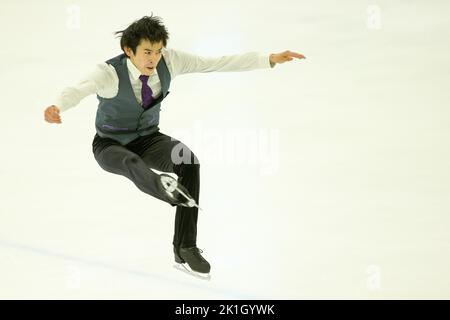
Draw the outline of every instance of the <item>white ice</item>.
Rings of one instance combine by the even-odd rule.
[[[125,1],[22,1],[2,0],[0,14],[1,41],[0,60],[1,113],[0,204],[0,299],[383,299],[450,298],[450,147],[450,62],[448,1],[296,1]],[[162,17],[171,35],[168,46],[206,56],[217,56],[254,51],[270,54],[289,49],[303,54],[308,58],[289,62],[268,70],[221,74],[217,73],[185,75],[175,79],[161,114],[161,131],[181,139],[197,153],[201,164],[200,216],[198,226],[198,245],[212,265],[211,282],[202,281],[173,269],[172,245],[174,208],[141,192],[126,178],[103,171],[95,161],[91,150],[97,101],[94,95],[83,100],[78,106],[61,114],[62,125],[45,123],[42,112],[64,87],[75,83],[99,63],[120,53],[119,41],[111,33],[152,12]]]

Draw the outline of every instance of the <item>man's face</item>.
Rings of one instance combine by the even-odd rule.
[[[161,53],[163,46],[162,41],[158,43],[152,43],[148,40],[142,39],[136,49],[136,54],[133,54],[131,48],[126,47],[124,48],[126,53],[136,68],[144,75],[150,76],[154,72],[156,67],[158,63],[161,58]]]

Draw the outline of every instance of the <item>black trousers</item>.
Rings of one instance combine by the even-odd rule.
[[[152,168],[159,171],[175,173],[178,177],[178,181],[185,187],[195,200],[199,204],[200,174],[200,166],[197,158],[186,145],[160,132],[140,137],[124,146],[111,138],[103,138],[96,134],[92,144],[94,156],[99,165],[106,171],[124,176],[131,180],[141,191],[168,203],[174,206],[159,182],[159,175],[148,168]],[[187,247],[196,246],[198,212],[198,208],[191,207],[176,206],[176,210],[173,245],[177,247]]]

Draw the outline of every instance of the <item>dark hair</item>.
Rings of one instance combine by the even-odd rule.
[[[136,49],[139,44],[141,40],[145,39],[153,43],[163,42],[163,46],[166,47],[169,38],[169,34],[165,26],[161,23],[161,18],[156,16],[154,18],[152,13],[151,17],[147,16],[135,21],[124,30],[114,32],[115,35],[119,35],[121,38],[120,44],[123,51],[125,52],[124,47],[130,47],[134,54],[136,54]]]

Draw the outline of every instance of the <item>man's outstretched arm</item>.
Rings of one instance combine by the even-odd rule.
[[[201,56],[183,51],[168,48],[164,50],[163,54],[168,66],[172,79],[179,75],[191,73],[224,72],[247,71],[274,67],[276,63],[282,63],[298,58],[305,58],[301,54],[289,51],[285,51],[280,53],[270,54],[264,54],[256,52],[249,52],[241,54],[227,55],[226,56],[214,57]]]
[[[96,93],[105,88],[118,88],[118,79],[114,68],[106,63],[102,63],[97,65],[91,73],[75,85],[64,88],[61,93],[56,99],[55,103],[45,109],[44,114],[45,122],[61,124],[61,117],[59,114],[79,104],[79,102],[87,96]]]

